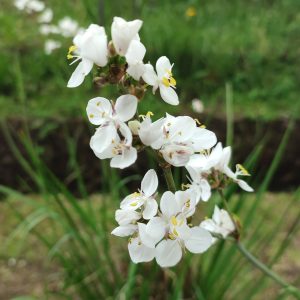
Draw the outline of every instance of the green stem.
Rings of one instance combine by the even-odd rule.
[[[162,167],[164,174],[165,180],[166,180],[169,191],[173,192],[174,193],[176,192],[176,188],[173,176],[171,169],[171,166],[166,166],[168,167]]]
[[[286,282],[280,277],[254,256],[249,252],[248,251],[241,243],[237,242],[236,245],[238,249],[244,256],[246,258],[256,267],[262,271],[265,274],[275,281],[285,289],[292,294],[298,299],[300,299],[300,290],[295,287],[291,285]]]

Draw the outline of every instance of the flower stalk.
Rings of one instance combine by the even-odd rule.
[[[270,269],[253,255],[239,242],[236,242],[236,246],[237,248],[243,256],[257,268],[260,270],[266,275],[272,279],[280,285],[288,292],[296,297],[296,299],[300,299],[300,293],[299,289],[298,289],[292,285],[291,285],[286,282],[279,276]]]

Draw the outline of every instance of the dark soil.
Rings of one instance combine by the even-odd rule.
[[[31,138],[35,145],[34,149],[38,151],[50,170],[70,188],[74,193],[78,193],[77,175],[74,171],[74,162],[70,153],[70,141],[74,142],[76,146],[75,156],[79,166],[86,186],[89,193],[96,192],[101,189],[101,163],[94,155],[89,146],[89,140],[94,131],[88,124],[87,120],[77,119],[60,120],[52,119],[45,120],[31,120],[28,125]],[[284,119],[268,122],[259,120],[241,119],[234,122],[234,162],[243,163],[258,144],[264,141],[264,147],[255,167],[252,171],[254,183],[263,179],[273,159],[288,126],[288,120]],[[14,155],[10,144],[9,145],[5,128],[9,129],[11,136],[24,157],[31,161],[21,141],[25,131],[24,120],[9,119],[2,127],[0,134],[0,184],[8,186],[26,192],[36,188],[30,178]],[[270,185],[270,190],[290,190],[300,185],[300,144],[299,139],[300,121],[296,121],[292,131],[281,161]],[[226,121],[220,118],[206,119],[206,125],[217,134],[219,140],[225,143],[226,129]],[[122,176],[132,175],[136,173],[143,174],[149,166],[148,157],[145,153],[140,153],[137,164],[133,167],[127,169],[120,172]]]

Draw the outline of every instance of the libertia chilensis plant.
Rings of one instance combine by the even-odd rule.
[[[127,21],[119,17],[115,17],[111,27],[111,41],[108,40],[104,27],[93,24],[75,36],[73,45],[69,48],[68,59],[72,60],[72,64],[78,64],[68,83],[68,87],[73,88],[78,87],[95,66],[94,83],[100,87],[110,84],[117,85],[122,94],[114,101],[99,96],[88,101],[86,110],[89,121],[97,127],[90,141],[90,147],[99,159],[110,159],[110,167],[122,169],[129,167],[136,162],[138,154],[146,148],[150,149],[155,154],[159,166],[164,174],[168,188],[159,198],[157,190],[159,183],[155,169],[148,170],[141,181],[140,189],[124,198],[114,215],[118,225],[111,233],[117,237],[128,237],[128,249],[131,260],[136,264],[154,260],[163,268],[172,267],[179,263],[186,251],[198,254],[207,251],[219,240],[227,240],[235,243],[240,251],[249,261],[291,293],[299,297],[299,291],[284,281],[253,256],[240,242],[241,237],[239,219],[229,211],[223,191],[230,184],[236,184],[247,193],[254,191],[240,176],[251,176],[241,164],[236,164],[236,170],[232,171],[229,166],[231,155],[231,146],[223,147],[217,140],[216,135],[197,120],[187,116],[173,116],[167,113],[164,117],[156,120],[150,111],[144,115],[138,115],[137,109],[139,102],[146,101],[145,95],[149,90],[155,93],[159,92],[161,99],[171,105],[179,105],[179,100],[176,90],[176,81],[172,72],[173,65],[166,56],[159,57],[154,68],[152,64],[143,62],[146,51],[145,47],[141,42],[138,33],[142,26],[142,20]],[[208,202],[213,192],[219,192],[224,205],[221,209],[216,205],[211,219],[197,221],[195,217],[200,202]],[[183,183],[180,190],[175,186],[171,168],[185,168],[188,173],[187,181]]]

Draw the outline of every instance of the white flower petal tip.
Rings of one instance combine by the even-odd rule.
[[[206,230],[202,228],[198,227],[195,227],[191,228],[191,235],[189,239],[185,240],[185,246],[190,252],[195,253],[202,253],[206,251],[213,243],[213,239],[210,233]]]
[[[168,239],[169,240],[164,240],[160,242],[157,246],[155,250],[155,257],[158,264],[159,265],[164,268],[171,267],[175,266],[181,260],[182,256],[182,251],[181,247],[177,241]]]
[[[141,241],[138,237],[134,238],[131,238],[128,244],[128,249],[131,260],[135,263],[149,262],[154,259],[155,255],[155,250],[154,248],[150,248],[143,244]]]

